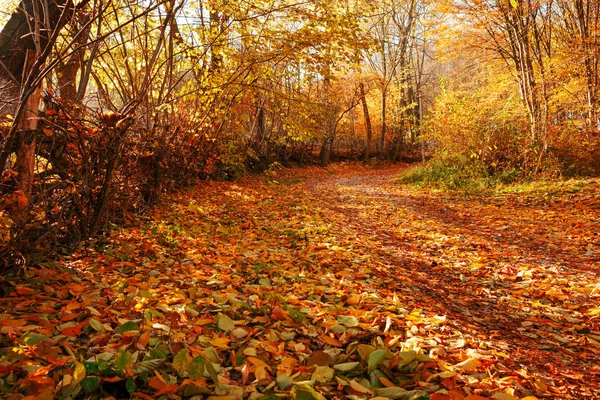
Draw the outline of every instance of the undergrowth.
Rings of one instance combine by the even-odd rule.
[[[563,176],[549,176],[528,174],[515,168],[490,172],[482,165],[461,166],[457,165],[448,165],[434,161],[429,163],[418,165],[407,170],[396,179],[396,183],[444,190],[461,192],[472,195],[496,194],[522,192],[542,192],[546,194],[557,192],[576,192],[594,181],[582,176],[569,177]]]
[[[526,179],[526,177],[516,169],[505,170],[491,173],[486,170],[485,166],[476,164],[468,166],[448,165],[438,162],[437,161],[413,167],[397,178],[397,183],[412,184],[418,186],[431,187],[446,190],[457,190],[472,194],[487,192],[499,186],[515,183]]]

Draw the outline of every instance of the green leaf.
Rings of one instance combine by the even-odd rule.
[[[312,375],[311,379],[315,381],[320,383],[324,383],[329,381],[333,379],[334,375],[334,370],[330,368],[327,366],[318,366]]]
[[[267,278],[263,278],[259,279],[259,285],[264,286],[270,288],[271,286],[271,280]]]
[[[359,326],[360,322],[359,321],[356,317],[352,316],[338,316],[337,319],[337,323],[346,327],[350,328]]]
[[[408,351],[400,352],[398,362],[398,367],[401,367],[410,364],[417,356],[417,355],[416,351],[412,350]]]
[[[139,296],[143,298],[150,299],[154,297],[154,293],[148,290],[140,290],[139,292]]]
[[[98,363],[92,362],[84,362],[83,364],[86,369],[86,372],[89,373],[99,373],[100,371]]]
[[[298,400],[326,400],[326,398],[315,390],[315,389],[310,386],[306,384],[302,384],[293,387],[290,393],[293,399]]]
[[[128,377],[126,381],[126,389],[131,396],[136,390],[137,386],[133,378],[132,377]]]
[[[224,330],[222,331],[228,332],[234,329],[235,325],[234,321],[226,315],[222,314],[220,314],[218,320],[218,325],[219,329]]]
[[[425,354],[419,354],[414,358],[419,362],[432,362],[433,360],[432,358]]]
[[[386,397],[393,400],[416,400],[423,396],[427,396],[426,392],[415,390],[408,391],[405,389],[398,387],[386,387],[388,388],[375,389],[376,395],[382,397]]]
[[[370,355],[369,353],[368,362],[368,372],[371,372],[375,370],[378,366],[389,354],[388,350],[384,349],[374,350]]]
[[[203,386],[195,384],[196,383],[190,383],[188,384],[184,384],[183,387],[183,395],[186,397],[191,397],[196,395],[205,394],[210,394],[211,390]]]
[[[80,383],[80,385],[84,391],[88,392],[92,392],[97,390],[100,386],[98,377],[85,377]]]
[[[218,375],[216,370],[212,362],[209,362],[205,363],[206,368],[209,373],[210,376],[214,383],[218,383]]]
[[[294,380],[290,377],[287,375],[283,374],[278,376],[277,375],[276,382],[280,390],[284,390],[286,388],[294,382]]]
[[[104,332],[105,330],[104,326],[101,323],[95,319],[91,318],[88,322],[91,328],[98,332]]]
[[[133,369],[134,373],[139,374],[149,374],[153,372],[159,368],[161,364],[166,360],[162,359],[150,359],[152,360],[147,360],[140,362],[135,365]]]
[[[181,375],[188,371],[188,369],[192,360],[187,349],[184,348],[179,351],[173,360],[173,368]]]
[[[35,345],[42,341],[44,341],[48,340],[48,337],[42,334],[31,332],[28,333],[22,337],[22,342],[26,345]]]
[[[115,370],[121,372],[125,370],[127,368],[132,366],[132,354],[126,351],[119,351],[118,356],[118,358],[114,361],[113,365]]]
[[[124,324],[118,327],[115,331],[117,333],[123,333],[128,331],[132,331],[139,330],[138,324],[132,321],[129,321]]]
[[[350,371],[354,369],[360,365],[360,362],[349,362],[347,363],[343,363],[337,364],[333,366],[334,369],[339,371],[346,372]]]
[[[374,351],[375,351],[375,347],[371,345],[364,344],[360,344],[359,346],[358,344],[357,350],[362,360],[367,360],[370,354]]]
[[[204,374],[205,370],[205,362],[203,357],[201,356],[196,356],[192,361],[189,366],[188,371],[189,375],[191,378],[196,380],[201,378]]]

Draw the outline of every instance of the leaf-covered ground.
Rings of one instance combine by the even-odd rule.
[[[26,270],[20,281],[10,277],[0,280],[0,397],[13,399],[106,398],[315,399],[591,399],[600,397],[600,277],[600,182],[596,180],[541,186],[484,197],[467,197],[393,184],[402,167],[376,169],[347,166],[322,169],[283,170],[239,183],[210,182],[175,196],[170,202],[132,227],[113,230],[111,236],[61,260]]]

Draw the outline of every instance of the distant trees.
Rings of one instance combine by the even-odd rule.
[[[1,80],[14,82],[20,94],[13,109],[0,116],[3,125],[0,156],[2,204],[2,238],[11,235],[10,246],[24,248],[52,240],[80,240],[98,232],[107,220],[117,221],[155,201],[165,190],[203,177],[238,178],[248,168],[265,168],[275,161],[316,160],[319,147],[323,150],[322,163],[328,164],[341,121],[356,104],[354,83],[342,77],[345,66],[356,62],[358,52],[370,46],[360,24],[367,2],[318,1],[298,2],[285,0],[248,2],[235,0],[190,2],[186,0],[152,1],[143,4],[110,0],[70,2],[23,0],[0,34]]]
[[[516,169],[529,176],[540,173],[561,174],[574,172],[587,173],[600,169],[600,151],[598,133],[598,59],[599,7],[596,1],[495,0],[440,1],[444,12],[451,17],[439,29],[438,52],[451,54],[448,66],[453,66],[445,75],[445,89],[436,105],[435,113],[430,116],[430,126],[441,127],[440,121],[445,121],[444,130],[459,143],[473,143],[467,136],[480,137],[479,150],[470,151],[466,146],[453,155],[471,153],[468,163],[480,162],[487,173],[507,169]],[[468,123],[448,124],[455,109],[460,109]],[[527,116],[526,129],[514,102],[514,98],[520,98],[522,108],[521,113]],[[434,128],[436,143],[449,143],[440,138],[440,129]],[[497,103],[486,110],[492,98]],[[447,146],[441,154],[452,154]],[[466,81],[460,77],[467,73],[470,79]],[[485,118],[480,115],[483,110],[488,114]],[[478,97],[487,92],[486,99]],[[471,107],[462,108],[463,103]]]
[[[166,190],[204,178],[236,179],[251,169],[267,169],[272,163],[315,162],[325,165],[339,157],[390,160],[421,158],[429,148],[450,163],[479,163],[485,171],[518,168],[535,173],[550,165],[591,168],[597,160],[598,100],[598,32],[599,6],[593,0],[471,0],[297,1],[287,0],[151,0],[143,3],[114,0],[23,0],[0,32],[0,190],[3,200],[0,206],[0,237],[23,247],[49,240],[80,240],[100,231],[107,220],[118,221],[156,201]]]

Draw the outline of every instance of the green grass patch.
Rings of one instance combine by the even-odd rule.
[[[413,167],[397,178],[396,183],[409,184],[424,187],[430,187],[445,190],[458,190],[470,193],[480,193],[489,190],[491,182],[488,176],[478,168],[474,167],[466,167],[454,165],[445,165],[437,163],[430,163]]]
[[[503,194],[520,193],[534,195],[538,194],[544,195],[578,193],[590,185],[597,183],[597,179],[576,179],[562,180],[558,179],[548,180],[534,180],[516,170],[507,170],[490,173],[486,171],[484,167],[475,165],[468,166],[446,165],[439,163],[428,163],[413,167],[398,177],[395,181],[396,183],[452,191],[459,191],[468,194]]]
[[[537,181],[521,182],[509,185],[499,185],[495,191],[502,194],[508,194],[515,193],[536,195],[534,194],[547,195],[574,194],[584,191],[594,185],[598,185],[598,179],[570,179],[566,180],[549,180]]]

